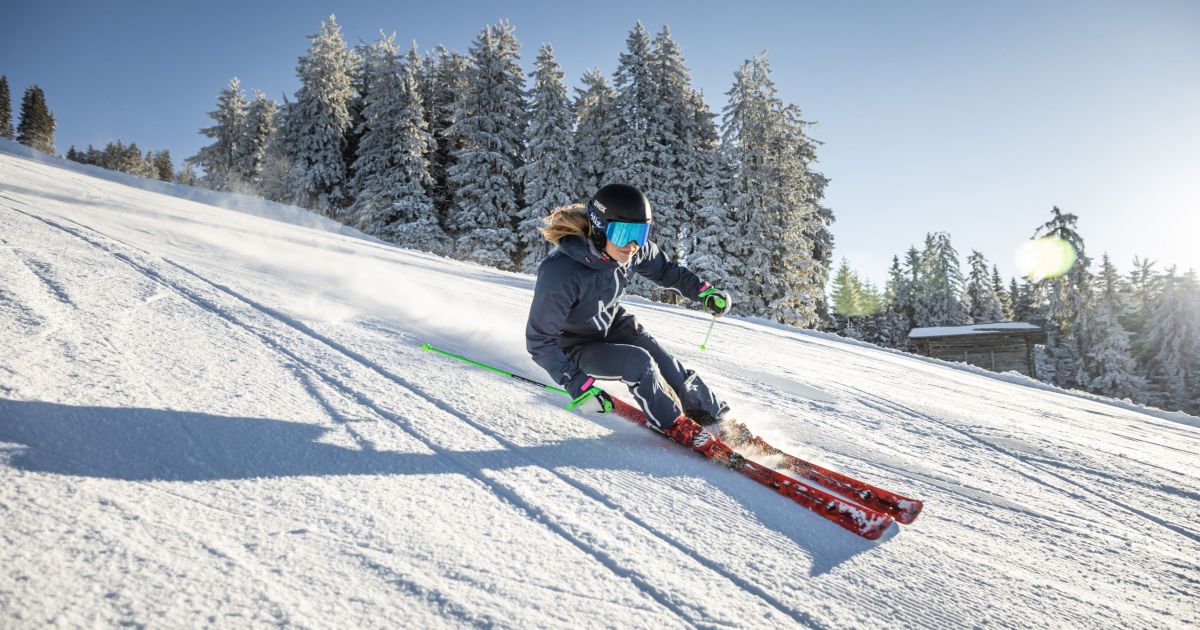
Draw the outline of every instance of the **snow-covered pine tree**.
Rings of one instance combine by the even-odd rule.
[[[245,192],[262,196],[263,172],[267,156],[268,146],[275,131],[275,117],[279,107],[274,101],[267,98],[261,91],[255,90],[253,98],[246,107],[246,113],[242,129],[242,136],[235,149],[234,170],[238,178],[245,186]]]
[[[1200,388],[1200,319],[1197,315],[1200,310],[1200,292],[1194,271],[1180,277],[1172,266],[1162,280],[1162,288],[1154,307],[1147,340],[1147,351],[1151,353],[1149,394],[1151,402],[1168,410],[1195,411]]]
[[[1083,240],[1077,230],[1077,216],[1053,207],[1052,218],[1035,232],[1035,238],[1054,237],[1066,242],[1075,250],[1076,261],[1069,271],[1058,277],[1041,279],[1035,286],[1040,300],[1045,303],[1047,349],[1055,363],[1055,384],[1065,387],[1087,387],[1091,380],[1081,348],[1087,347],[1087,321],[1091,282],[1088,270],[1090,262],[1086,255]]]
[[[241,190],[242,183],[238,169],[238,158],[241,153],[240,146],[245,134],[246,105],[238,77],[234,77],[218,96],[217,109],[207,114],[215,121],[215,125],[200,130],[201,134],[212,139],[212,143],[202,148],[188,161],[202,169],[204,173],[200,181],[204,187],[221,191]]]
[[[518,174],[521,166],[526,114],[524,107],[524,75],[518,63],[520,47],[510,23],[503,21],[482,30],[471,46],[472,65],[467,89],[455,103],[454,121],[447,133],[461,136],[463,146],[454,152],[455,163],[448,172],[454,199],[447,226],[455,240],[455,257],[506,269],[517,268],[515,219],[524,200]]]
[[[297,185],[300,179],[299,162],[296,156],[299,134],[299,118],[294,115],[295,107],[284,94],[283,102],[273,118],[274,129],[267,143],[262,171],[260,177],[259,194],[269,200],[289,204],[300,204]]]
[[[463,147],[461,135],[447,132],[454,121],[454,103],[465,97],[470,67],[468,57],[439,45],[432,54],[427,54],[421,66],[419,82],[429,130],[434,140],[426,156],[432,183],[428,192],[438,213],[439,223],[446,226],[453,201],[452,188],[449,181],[449,169],[454,163],[454,154]]]
[[[805,210],[801,228],[803,242],[810,244],[811,265],[806,262],[804,274],[810,286],[823,287],[827,284],[831,269],[834,247],[834,237],[831,228],[835,218],[832,210],[821,203],[829,179],[811,167],[816,161],[816,147],[818,142],[807,137],[805,130],[812,124],[801,120],[799,108],[789,106],[792,116],[791,134],[794,154],[800,162],[800,176],[797,190]],[[824,291],[818,291],[813,295],[814,301],[813,307],[819,320],[828,318],[829,312]],[[878,297],[878,291],[872,287],[872,295]]]
[[[358,142],[355,158],[350,169],[352,174],[347,184],[354,198],[345,215],[347,224],[373,236],[381,236],[382,229],[393,222],[393,179],[395,167],[400,160],[398,146],[402,139],[393,124],[406,104],[400,102],[401,85],[399,52],[393,35],[382,35],[378,41],[362,48],[358,54],[361,62],[352,81],[362,93],[350,116],[358,121],[356,130],[351,134]]]
[[[354,97],[351,80],[354,57],[345,42],[332,14],[315,35],[310,36],[312,43],[306,54],[298,59],[297,74],[302,84],[287,115],[290,132],[288,154],[292,158],[299,200],[302,205],[322,212],[331,217],[342,217],[341,209],[347,205],[347,168],[344,151],[347,145],[347,134],[352,124],[350,105]]]
[[[562,71],[549,44],[543,44],[540,48],[532,75],[534,83],[529,95],[528,121],[524,159],[520,174],[524,185],[526,205],[520,210],[517,234],[522,260],[521,268],[527,272],[534,272],[548,251],[548,243],[538,230],[544,226],[543,220],[553,209],[578,201],[581,187],[574,157],[572,132],[573,118]]]
[[[650,36],[639,21],[626,39],[627,50],[620,54],[618,67],[615,72],[613,84],[617,94],[614,106],[615,113],[606,172],[608,176],[606,183],[623,183],[635,186],[648,194],[660,183],[655,178],[654,161],[656,157],[651,122],[654,117],[654,100],[658,90],[652,68],[653,54]],[[657,230],[654,238],[658,242]]]
[[[199,177],[195,169],[194,165],[186,161],[175,177],[175,182],[182,185],[190,186],[194,186],[197,184]]]
[[[371,58],[373,45],[361,41],[350,49],[350,66],[349,75],[352,95],[347,105],[350,118],[350,124],[345,134],[345,142],[343,150],[343,158],[346,168],[345,202],[352,205],[357,196],[357,191],[353,189],[352,183],[356,177],[354,168],[359,152],[359,145],[362,139],[364,116],[363,112],[366,106],[366,96],[370,92],[375,76],[379,71],[380,61]],[[352,214],[348,206],[342,210],[342,221],[348,224],[354,223]],[[379,35],[381,39],[387,37],[381,29]]]
[[[26,90],[23,96],[16,138],[18,142],[38,151],[52,155],[55,153],[54,140],[56,121],[47,106],[44,91],[38,85],[31,85]]]
[[[669,28],[665,24],[652,43],[649,62],[652,93],[647,124],[651,155],[649,162],[643,166],[652,176],[654,184],[644,189],[654,209],[655,230],[654,241],[670,257],[676,259],[687,257],[686,232],[694,202],[692,191],[699,179],[703,161],[700,144],[702,140],[697,124],[691,79],[680,47],[670,36]]]
[[[921,252],[913,245],[906,251],[903,266],[903,272],[905,279],[907,301],[902,303],[902,312],[907,316],[907,325],[909,330],[919,326],[918,321],[924,321],[924,307],[921,301],[923,291],[921,271]]]
[[[971,323],[991,323],[1004,321],[1005,317],[999,296],[995,292],[992,278],[989,274],[988,263],[983,254],[974,249],[968,259],[969,272],[967,281],[966,292],[968,304],[968,317]]]
[[[573,107],[575,112],[574,153],[580,176],[580,189],[576,195],[581,198],[589,196],[603,185],[611,181],[606,170],[610,167],[609,158],[613,137],[615,133],[616,93],[598,69],[590,69],[581,77],[582,88],[575,88],[576,95]]]
[[[898,348],[906,347],[908,333],[912,330],[913,303],[912,284],[909,276],[902,267],[898,256],[894,256],[888,274],[883,296],[883,309],[879,330],[881,343],[889,347]]]
[[[694,221],[695,209],[701,207],[712,181],[721,177],[720,164],[727,162],[727,156],[715,156],[720,147],[720,138],[716,124],[716,116],[708,105],[702,91],[690,90],[688,96],[689,110],[694,121],[689,130],[694,136],[686,141],[691,150],[693,165],[681,173],[687,178],[686,187],[688,203],[685,219],[690,223]],[[684,250],[690,260],[695,239],[692,233],[685,244]],[[693,233],[696,227],[689,226]]]
[[[1131,353],[1138,365],[1138,372],[1144,377],[1149,375],[1153,353],[1148,350],[1149,329],[1153,320],[1153,312],[1162,290],[1163,276],[1154,269],[1157,262],[1135,256],[1132,269],[1125,284],[1123,308],[1121,314],[1122,325],[1131,334]]]
[[[968,323],[967,311],[963,300],[964,284],[957,252],[951,244],[949,234],[940,232],[927,234],[924,250],[920,253],[918,280],[915,289],[917,326],[925,327],[936,326],[960,326]]]
[[[123,157],[122,171],[142,177],[150,178],[155,177],[155,170],[149,160],[149,154],[143,155],[135,142],[128,147],[127,152]]]
[[[412,248],[443,255],[451,249],[453,243],[441,225],[439,214],[428,192],[433,186],[427,158],[436,142],[428,127],[428,117],[424,107],[419,76],[423,64],[414,42],[401,69],[401,101],[407,105],[398,116],[397,129],[402,141],[401,161],[396,184],[398,192],[394,206],[397,212],[394,222],[384,228],[384,237]]]
[[[12,140],[14,137],[14,130],[12,122],[12,106],[10,90],[6,75],[0,75],[0,138]]]
[[[1012,321],[1035,323],[1043,323],[1042,319],[1038,312],[1033,287],[1028,281],[1024,281],[1019,284],[1015,277],[1010,280],[1009,296],[1012,302]]]
[[[158,180],[169,182],[174,181],[175,175],[174,165],[169,150],[165,149],[154,154],[153,161],[155,176]]]
[[[393,34],[373,44],[368,54],[374,59],[373,75],[365,101],[358,157],[355,164],[352,188],[359,192],[349,212],[356,228],[413,249],[444,253],[449,241],[438,223],[435,209],[426,191],[431,184],[425,157],[432,142],[417,81],[420,59],[414,47],[401,64]]]
[[[1090,345],[1085,349],[1091,371],[1090,390],[1101,395],[1117,398],[1127,398],[1137,402],[1145,402],[1143,398],[1147,383],[1137,374],[1137,366],[1130,354],[1129,335],[1118,320],[1122,310],[1121,281],[1117,271],[1105,253],[1095,289],[1096,298],[1092,303]]]
[[[739,230],[729,238],[740,238],[753,245],[744,262],[742,284],[748,313],[760,315],[795,325],[810,326],[818,323],[825,300],[822,263],[813,257],[818,248],[812,239],[811,215],[822,210],[816,203],[821,187],[808,167],[812,159],[812,145],[804,135],[798,110],[779,99],[766,59],[760,55],[744,63],[736,73],[722,121],[722,135],[736,169],[731,199]]]
[[[1003,320],[1008,321],[1014,321],[1013,308],[1013,303],[1010,294],[1005,287],[997,266],[993,263],[991,275],[991,289],[1000,306]]]
[[[730,189],[733,179],[735,168],[727,151],[718,148],[705,157],[708,163],[704,170],[705,184],[698,207],[692,217],[693,235],[687,262],[689,268],[710,284],[730,292],[733,296],[735,307],[739,312],[749,313],[741,303],[744,292],[740,280],[744,272],[741,266],[752,246],[745,240],[735,236],[741,227],[733,213],[730,202]]]

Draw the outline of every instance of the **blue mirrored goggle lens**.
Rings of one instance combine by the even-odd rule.
[[[651,224],[647,223],[626,223],[613,221],[608,223],[606,230],[606,239],[619,247],[623,247],[630,242],[636,242],[640,248],[645,246],[650,230]]]

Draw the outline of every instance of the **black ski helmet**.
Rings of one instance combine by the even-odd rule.
[[[653,223],[650,203],[646,196],[636,187],[626,184],[607,184],[602,187],[592,196],[587,205],[587,215],[592,227],[591,236],[598,249],[603,250],[606,240],[605,231],[610,221],[630,223]]]

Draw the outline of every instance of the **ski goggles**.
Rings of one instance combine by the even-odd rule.
[[[607,240],[613,243],[618,247],[623,247],[632,242],[636,242],[639,247],[645,247],[651,227],[651,223],[628,223],[624,222],[610,221],[607,225],[605,232]]]

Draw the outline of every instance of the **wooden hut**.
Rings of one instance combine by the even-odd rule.
[[[967,326],[947,327],[915,328],[909,334],[908,338],[916,352],[923,355],[948,361],[963,362],[997,372],[1015,371],[1037,379],[1034,355],[1034,344],[1045,344],[1046,336],[1041,326],[1020,322],[1000,322]]]

